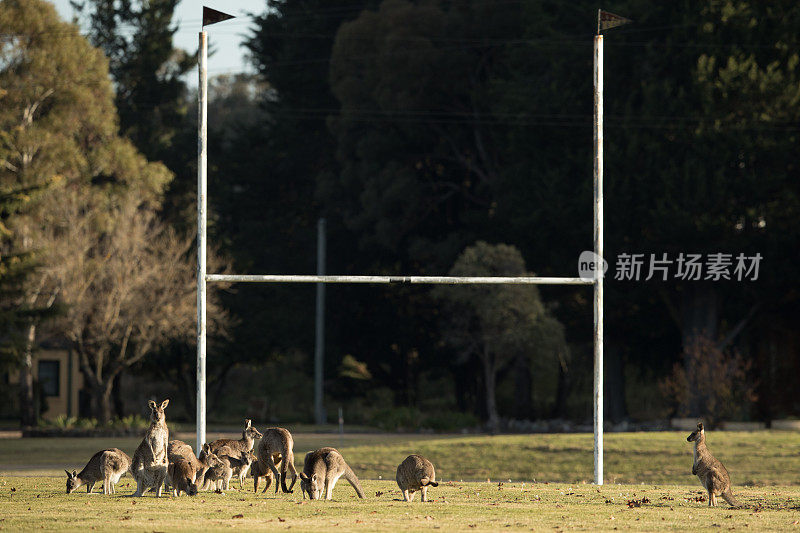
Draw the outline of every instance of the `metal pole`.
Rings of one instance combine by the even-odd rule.
[[[315,422],[320,425],[326,423],[326,416],[323,404],[323,386],[325,327],[324,317],[325,301],[325,283],[317,283],[316,290],[316,335],[315,358]],[[317,276],[325,276],[326,246],[326,222],[324,218],[319,218],[318,223],[317,256]]]
[[[196,412],[197,451],[198,455],[206,439],[206,327],[207,323],[206,296],[207,208],[207,32],[201,31],[199,35],[199,66],[198,105],[198,175],[197,208],[198,213],[197,230],[198,253],[197,264],[197,391]]]
[[[602,262],[603,246],[603,81],[603,36],[598,34],[594,41],[594,187],[594,251],[595,255],[594,302],[594,479],[596,485],[603,485],[603,266]]]
[[[360,275],[320,276],[310,275],[246,275],[206,274],[206,282],[234,282],[289,283],[354,283],[377,284],[509,284],[526,285],[530,284],[561,285],[593,285],[595,280],[578,277],[573,278],[565,277],[540,277],[530,276],[508,277],[467,277],[445,276],[382,276]]]

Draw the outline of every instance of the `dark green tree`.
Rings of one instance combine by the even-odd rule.
[[[445,342],[456,350],[462,363],[478,359],[482,369],[489,429],[493,434],[500,429],[500,418],[497,405],[497,375],[519,358],[526,359],[529,364],[521,366],[528,374],[530,366],[535,367],[536,383],[548,390],[550,396],[554,396],[558,363],[565,360],[567,349],[562,325],[547,311],[535,286],[512,285],[495,286],[483,285],[465,285],[461,286],[441,286],[434,289],[433,294],[443,304],[441,313],[442,335]],[[493,245],[480,241],[464,250],[447,274],[453,276],[523,276],[532,274],[526,271],[525,262],[518,250],[511,246],[501,244]]]
[[[82,0],[70,2],[79,14],[88,21],[88,31],[91,42],[105,53],[109,60],[109,70],[115,84],[115,101],[118,111],[121,131],[150,160],[163,162],[176,176],[167,193],[164,212],[173,223],[188,224],[193,219],[194,207],[193,198],[196,179],[196,137],[195,104],[188,94],[185,77],[196,65],[196,55],[174,47],[173,39],[178,27],[173,23],[174,11],[180,0]]]
[[[783,43],[789,42],[799,13],[790,1],[758,6],[732,1],[700,6],[685,2],[665,4],[636,0],[606,7],[636,20],[636,25],[610,31],[606,38],[605,110],[606,114],[606,252],[613,274],[618,253],[667,254],[674,262],[681,253],[731,253],[734,259],[740,253],[765,256],[759,282],[676,281],[674,263],[668,281],[626,282],[610,279],[607,285],[607,373],[613,385],[625,364],[666,374],[679,352],[687,353],[698,337],[708,337],[722,348],[736,341],[747,358],[757,355],[746,332],[768,310],[784,320],[791,308],[793,281],[784,269],[791,263],[786,252],[797,240],[796,228],[784,218],[797,210],[796,165],[791,161],[798,107],[791,95],[797,93],[797,54]],[[508,139],[513,161],[498,207],[499,216],[508,224],[510,238],[527,254],[550,254],[546,265],[573,269],[576,251],[591,248],[589,159],[591,155],[591,42],[587,31],[594,27],[594,5],[578,2],[573,10],[556,9],[553,3],[530,4],[525,10],[526,38],[541,55],[520,49],[513,72],[498,94],[505,109],[530,109],[532,114],[553,113],[552,128],[516,128]],[[525,208],[538,198],[537,209]],[[566,301],[562,311],[576,309]],[[586,319],[586,311],[570,315]]]

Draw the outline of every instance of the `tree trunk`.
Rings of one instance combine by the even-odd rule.
[[[122,418],[125,416],[124,401],[122,397],[122,391],[121,378],[122,372],[116,375],[113,381],[113,390],[112,395],[113,399],[114,415],[118,418]]]
[[[514,417],[519,420],[523,420],[530,419],[532,415],[532,404],[531,399],[532,385],[532,381],[529,356],[521,354],[515,358],[514,365]]]
[[[20,389],[19,393],[20,405],[20,424],[23,428],[37,425],[38,419],[38,413],[35,404],[32,355],[36,329],[36,323],[32,321],[28,325],[28,329],[25,344],[23,362],[22,368],[20,372]]]
[[[491,434],[496,434],[499,430],[499,417],[496,404],[496,369],[492,356],[484,349],[481,358],[483,363],[486,392],[486,405],[488,420],[488,429]]]
[[[99,382],[93,383],[91,388],[92,402],[92,416],[97,419],[98,423],[105,424],[111,421],[112,417],[112,403],[113,377],[109,377],[105,383]]]
[[[555,403],[551,415],[552,418],[567,418],[567,401],[570,390],[571,382],[568,367],[560,364],[558,368],[558,379]]]
[[[688,375],[694,374],[693,362],[691,352],[697,349],[702,338],[715,342],[718,335],[719,314],[718,297],[717,292],[710,283],[691,283],[683,287],[680,310],[682,345],[684,353],[684,368]],[[688,390],[686,394],[689,399],[687,415],[691,417],[700,416],[703,412],[703,406],[699,395],[694,391]]]
[[[682,342],[684,349],[692,346],[700,336],[716,342],[718,334],[719,315],[718,294],[711,284],[698,283],[684,286],[681,298],[681,306],[680,310]]]
[[[604,409],[606,417],[613,423],[618,423],[628,418],[628,415],[625,392],[625,380],[623,355],[620,346],[614,343],[608,343],[608,349],[604,351],[605,363],[604,378]]]

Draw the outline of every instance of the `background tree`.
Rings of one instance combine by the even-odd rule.
[[[59,21],[52,6],[44,2],[9,2],[0,5],[0,24],[11,37],[10,46],[3,47],[2,93],[2,182],[5,188],[45,188],[29,209],[8,219],[18,253],[37,253],[39,268],[31,273],[23,290],[27,299],[40,296],[51,302],[56,293],[67,308],[59,326],[81,358],[81,369],[93,395],[93,413],[104,422],[111,416],[109,400],[115,376],[172,338],[186,339],[188,330],[193,330],[194,262],[189,253],[192,242],[164,226],[155,215],[172,175],[160,164],[148,163],[129,141],[119,137],[107,64],[102,54],[79,35],[76,27]]]
[[[494,433],[500,429],[500,420],[496,400],[497,374],[518,357],[526,357],[536,366],[538,374],[546,372],[548,376],[539,382],[554,383],[558,359],[564,359],[566,350],[562,325],[547,313],[536,286],[508,285],[499,286],[480,285],[440,286],[432,292],[442,303],[442,339],[457,350],[460,361],[464,363],[475,357],[482,365],[489,430]],[[492,245],[480,241],[464,250],[447,274],[453,276],[515,276],[534,275],[527,272],[521,254],[514,247],[502,244]]]
[[[38,419],[36,408],[35,386],[32,369],[32,358],[35,347],[28,334],[36,331],[30,324],[36,324],[50,315],[47,308],[31,308],[25,304],[31,299],[26,297],[25,287],[29,284],[28,279],[36,267],[36,259],[33,253],[15,251],[13,234],[5,224],[9,217],[15,216],[29,204],[31,197],[36,191],[19,189],[15,190],[7,189],[8,185],[4,185],[0,190],[0,337],[0,371],[9,371],[13,369],[20,369],[20,383],[18,399],[21,426],[25,427],[35,425]],[[1,401],[7,404],[14,404],[11,390],[5,389]]]
[[[150,160],[163,162],[175,175],[166,193],[163,212],[173,223],[188,227],[194,219],[194,198],[196,178],[196,140],[195,103],[189,96],[186,84],[186,75],[196,66],[196,54],[174,47],[173,39],[178,27],[173,21],[174,11],[180,0],[137,0],[120,2],[116,0],[83,0],[70,2],[82,19],[88,22],[88,33],[91,43],[103,50],[109,61],[109,71],[115,84],[115,103],[118,110],[121,132]]]
[[[58,323],[77,355],[92,398],[93,415],[104,423],[112,417],[111,395],[117,376],[149,354],[173,342],[191,343],[195,333],[196,288],[193,255],[193,240],[181,236],[158,220],[155,210],[146,206],[137,190],[128,188],[111,209],[94,206],[93,201],[105,202],[104,196],[75,187],[60,191],[60,202],[46,242],[52,248],[65,240],[70,243],[69,247],[57,247],[51,271],[53,278],[59,281],[66,311]],[[209,328],[212,335],[225,324],[226,314],[217,306],[216,291],[212,289],[209,293]]]
[[[60,22],[51,4],[37,1],[27,2],[6,1],[0,7],[0,25],[8,37],[1,51],[0,93],[3,103],[0,113],[0,156],[0,183],[5,191],[23,190],[37,191],[36,196],[26,196],[26,208],[6,220],[12,236],[8,244],[11,253],[20,256],[35,256],[40,269],[30,271],[18,291],[17,305],[27,309],[46,308],[53,304],[58,288],[46,285],[43,270],[49,263],[48,251],[40,249],[39,235],[47,223],[47,216],[59,199],[50,190],[54,184],[68,182],[85,184],[109,171],[114,166],[115,152],[125,149],[116,136],[116,123],[105,59],[80,36],[75,27]],[[34,422],[31,356],[35,343],[38,318],[31,315],[25,325],[21,388],[21,407],[24,426]],[[154,190],[161,186],[168,177],[156,171],[136,176]]]
[[[271,86],[264,94],[270,122],[246,136],[246,150],[265,154],[256,171],[237,173],[244,201],[220,222],[242,241],[231,240],[231,250],[268,270],[312,272],[313,251],[313,222],[318,211],[329,217],[333,273],[442,273],[466,245],[478,239],[513,243],[543,276],[574,272],[576,254],[591,247],[591,35],[596,24],[596,6],[582,0],[567,7],[554,2],[505,3],[390,0],[350,7],[286,0],[261,17],[250,46],[259,73]],[[618,253],[745,253],[768,252],[773,259],[758,283],[711,283],[674,280],[631,283],[607,279],[606,416],[619,421],[641,406],[661,402],[652,383],[667,374],[698,331],[761,362],[752,372],[773,376],[761,382],[761,405],[778,388],[793,398],[788,380],[800,357],[781,357],[794,346],[791,323],[797,316],[796,282],[788,253],[799,240],[790,216],[798,211],[797,169],[791,158],[797,141],[797,62],[791,45],[798,9],[791,1],[756,6],[736,0],[705,6],[632,0],[605,7],[635,19],[637,25],[618,29],[606,39],[606,247],[612,264]],[[330,287],[329,301],[335,308],[328,348],[366,362],[375,384],[396,390],[395,404],[415,403],[416,376],[447,366],[428,327],[436,313],[426,291],[409,288]],[[591,304],[585,287],[542,288],[565,327],[573,358],[569,379],[562,366],[556,415],[590,416]],[[292,308],[270,324],[288,323],[281,331],[311,331],[302,310],[311,307],[311,291]],[[475,393],[458,388],[477,379],[465,366],[448,368],[461,408],[469,408]],[[270,311],[280,289],[268,289],[260,307]],[[330,137],[319,130],[322,115],[329,116]],[[265,196],[275,209],[262,218]],[[253,239],[236,230],[254,227]],[[265,237],[265,246],[247,246]]]

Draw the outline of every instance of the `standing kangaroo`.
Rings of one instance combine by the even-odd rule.
[[[156,491],[156,497],[161,497],[162,487],[167,474],[168,464],[168,450],[169,432],[165,420],[164,410],[168,405],[170,399],[166,399],[159,406],[151,399],[148,404],[151,410],[150,425],[145,434],[144,438],[135,451],[131,468],[131,473],[137,484],[137,488],[133,496],[141,496],[148,490],[152,489]]]
[[[276,483],[276,494],[280,485],[284,493],[291,493],[298,476],[294,465],[293,440],[291,433],[284,428],[274,427],[265,429],[263,437],[259,443],[257,456],[261,466],[259,471],[265,471],[268,467],[275,477]],[[286,484],[286,475],[287,469],[292,473],[292,485],[287,489]],[[281,473],[277,469],[277,463],[281,463]]]
[[[99,451],[92,456],[80,473],[65,471],[68,477],[67,482],[67,494],[71,493],[83,485],[87,485],[87,492],[91,493],[95,482],[102,480],[103,484],[103,494],[115,494],[115,485],[123,474],[128,471],[131,465],[131,458],[124,452],[116,448],[112,448]]]
[[[249,452],[253,450],[254,444],[254,440],[262,438],[262,434],[254,427],[252,425],[250,419],[245,419],[244,428],[242,432],[242,438],[238,440],[232,439],[219,439],[210,443],[211,450],[215,453],[224,446],[236,451]]]
[[[340,477],[344,477],[354,488],[359,498],[364,498],[364,494],[357,477],[341,455],[335,448],[325,447],[309,453],[305,456],[304,469],[300,474],[303,499],[307,493],[311,500],[322,499],[323,491],[325,499],[331,500],[333,488]]]
[[[435,480],[435,471],[432,463],[427,459],[419,455],[413,454],[407,457],[397,468],[396,479],[405,501],[409,502],[413,501],[414,492],[418,490],[421,491],[421,502],[427,502],[427,486],[437,487],[438,483]]]
[[[692,474],[698,476],[702,485],[708,492],[709,506],[717,506],[717,496],[721,495],[732,507],[739,507],[738,502],[734,499],[731,489],[730,477],[724,465],[712,455],[706,446],[704,430],[702,422],[697,424],[697,429],[687,437],[687,441],[694,442],[694,448]]]

